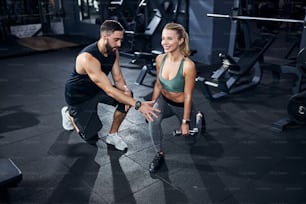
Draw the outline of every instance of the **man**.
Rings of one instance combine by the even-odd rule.
[[[117,106],[113,116],[113,121],[109,133],[106,137],[105,141],[109,144],[114,145],[117,150],[125,150],[127,145],[118,134],[118,130],[128,111],[131,106],[142,113],[148,121],[152,121],[158,111],[157,109],[153,108],[153,101],[141,102],[132,97],[132,92],[128,89],[119,64],[119,49],[123,40],[124,30],[122,26],[119,22],[112,20],[107,20],[100,26],[100,39],[96,42],[84,48],[77,57],[75,67],[71,75],[68,79],[65,86],[65,99],[68,106],[64,106],[61,111],[62,113],[62,125],[65,130],[71,130],[75,129],[78,134],[89,144],[95,144],[99,138],[97,133],[103,127],[97,113],[97,104],[100,103]],[[114,85],[108,77],[108,73],[111,73]]]

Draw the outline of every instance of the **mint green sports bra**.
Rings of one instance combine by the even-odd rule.
[[[169,80],[167,80],[163,79],[162,74],[163,68],[167,55],[165,55],[161,62],[159,76],[159,80],[164,90],[171,92],[184,92],[185,78],[184,80],[183,74],[184,58],[181,61],[178,71],[176,75],[173,79]]]

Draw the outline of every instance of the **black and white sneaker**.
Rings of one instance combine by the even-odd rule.
[[[153,160],[150,164],[149,167],[149,172],[154,173],[158,171],[164,162],[164,154],[160,152],[158,152],[155,156]]]

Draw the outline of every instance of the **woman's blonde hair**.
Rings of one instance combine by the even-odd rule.
[[[189,38],[189,36],[187,32],[186,32],[184,27],[180,24],[176,23],[167,23],[164,27],[164,29],[173,30],[177,32],[179,39],[183,38],[184,40],[184,41],[180,46],[180,48],[184,56],[186,57],[190,56]]]

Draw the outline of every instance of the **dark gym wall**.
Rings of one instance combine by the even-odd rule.
[[[219,19],[213,18],[213,26],[212,39],[213,41],[211,53],[211,64],[218,63],[220,62],[219,56],[218,56],[220,52],[228,52],[228,46],[229,42],[231,25],[231,21],[227,19]],[[227,0],[222,2],[224,3],[222,4],[218,3],[217,4],[215,0],[214,8],[214,13],[229,14],[231,15],[234,2],[233,0]]]
[[[191,0],[189,7],[189,13],[190,17],[189,24],[190,44],[191,48],[197,50],[197,52],[192,58],[195,60],[205,64],[213,64],[219,62],[218,54],[222,51],[227,52],[228,48],[229,35],[230,25],[230,21],[210,18],[205,15],[208,13],[219,13],[230,14],[233,4],[233,0],[226,0],[221,3],[219,1],[209,0],[204,1],[202,0]]]
[[[62,1],[63,7],[65,12],[64,25],[65,34],[70,35],[79,35],[86,36],[90,38],[99,38],[99,25],[96,24],[84,23],[80,21],[79,10],[78,5],[78,1],[74,0],[64,0]]]
[[[190,38],[190,45],[192,49],[197,50],[197,54],[191,57],[197,61],[207,64],[219,63],[218,53],[222,51],[227,52],[228,48],[229,33],[230,27],[230,21],[210,18],[205,15],[208,13],[226,13],[230,14],[233,4],[233,0],[226,0],[221,3],[213,0],[181,0],[181,4],[178,15],[176,19],[172,18],[174,17],[173,11],[174,7],[180,0],[169,0],[173,5],[164,15],[163,21],[152,39],[153,49],[161,49],[160,43],[162,27],[168,22],[175,21],[184,25],[189,32]],[[64,24],[65,34],[76,34],[98,39],[99,37],[99,25],[97,24],[84,23],[80,21],[78,3],[76,0],[66,0],[62,2],[65,13]],[[161,4],[164,0],[156,0],[151,2],[153,8],[157,8],[157,4]]]
[[[63,7],[65,11],[65,17],[64,22],[65,34],[74,34],[83,35],[92,38],[99,38],[99,31],[100,23],[106,19],[113,19],[112,13],[105,8],[109,6],[109,5],[108,1],[101,0],[100,3],[101,8],[99,8],[103,11],[101,13],[101,17],[97,23],[98,24],[83,22],[80,19],[80,11],[77,0],[62,0],[63,2]],[[125,0],[122,5],[121,11],[125,13],[125,14],[129,12],[136,12],[136,8],[138,4],[138,0],[130,1],[132,0]],[[119,17],[119,21],[125,26],[125,22]],[[125,20],[132,20],[130,19],[122,19]]]
[[[208,64],[209,61],[210,63],[210,55],[212,44],[212,19],[208,19],[206,16],[206,13],[212,13],[213,11],[213,4],[214,0],[209,0],[205,1],[199,0],[191,0],[190,3],[189,13],[190,17],[189,28],[190,42],[190,46],[194,48],[198,52],[192,58],[197,61],[199,61]]]

